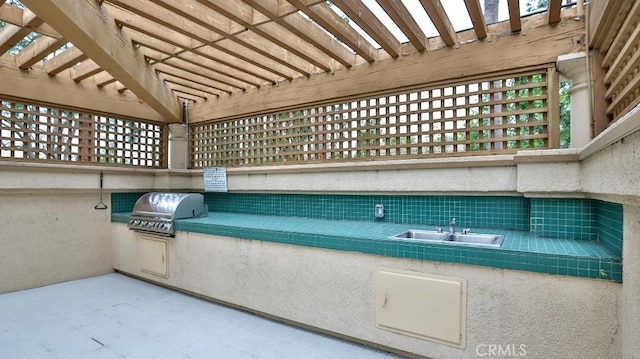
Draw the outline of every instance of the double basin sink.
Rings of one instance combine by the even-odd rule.
[[[428,242],[439,242],[453,244],[461,244],[477,246],[500,247],[503,243],[504,239],[504,235],[484,234],[455,233],[421,230],[407,230],[396,235],[389,237],[390,239],[419,241]]]

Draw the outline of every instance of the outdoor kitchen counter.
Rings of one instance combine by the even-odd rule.
[[[596,241],[532,237],[529,232],[494,229],[472,229],[472,233],[504,234],[505,240],[501,247],[492,248],[410,240],[395,240],[387,238],[408,229],[421,229],[434,230],[434,226],[392,223],[381,221],[351,221],[220,212],[210,212],[208,217],[176,220],[175,227],[178,232],[176,240],[181,240],[180,232],[194,232],[252,240],[258,240],[304,246],[414,259],[456,263],[575,276],[621,281],[622,266],[621,258],[613,254],[602,244]],[[112,222],[127,223],[131,213],[112,213]]]

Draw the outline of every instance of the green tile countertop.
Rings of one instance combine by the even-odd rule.
[[[221,212],[210,212],[208,217],[179,220],[175,221],[176,230],[282,243],[406,258],[484,266],[489,267],[612,280],[622,282],[622,260],[600,243],[595,241],[536,237],[527,232],[519,231],[472,228],[470,233],[503,234],[505,238],[503,245],[497,248],[480,247],[471,245],[389,239],[389,237],[409,229],[419,229],[434,230],[433,226],[392,223],[318,219],[310,218],[244,214]],[[130,213],[112,213],[112,222],[128,222]]]

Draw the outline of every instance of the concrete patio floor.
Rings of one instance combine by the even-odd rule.
[[[308,359],[331,358],[355,359],[360,358],[399,358],[391,354],[273,321],[245,312],[210,302],[117,273],[105,275],[0,295],[0,359],[25,358],[266,358],[304,358]]]

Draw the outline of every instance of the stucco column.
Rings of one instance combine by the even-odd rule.
[[[557,62],[557,68],[563,77],[571,81],[571,86],[569,90],[569,94],[571,98],[571,136],[570,147],[575,148],[581,147],[588,143],[591,139],[591,108],[589,92],[587,67],[586,62],[586,53],[580,52],[559,56]]]
[[[188,164],[187,153],[187,127],[185,124],[173,123],[169,125],[169,169],[187,169]]]
[[[635,358],[640,352],[640,313],[640,207],[628,205],[624,205],[623,240],[623,272],[622,301],[619,315],[621,328],[623,355],[624,358]]]

